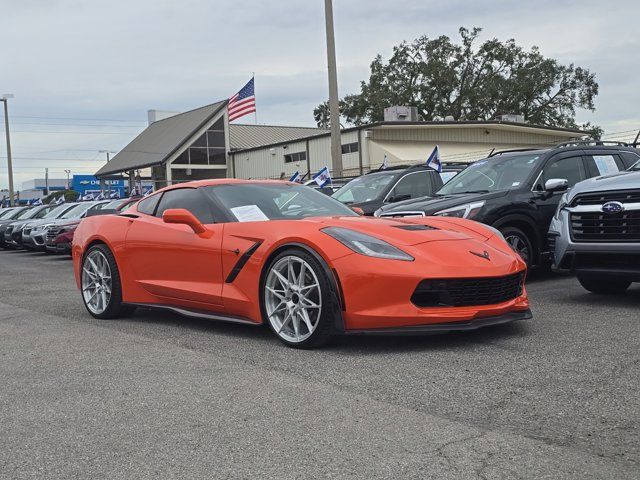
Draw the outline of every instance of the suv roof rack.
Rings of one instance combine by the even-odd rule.
[[[522,152],[538,150],[545,148],[546,147],[542,145],[538,147],[521,148],[513,149],[509,149],[497,151],[493,151],[489,154],[487,158],[490,158],[499,155],[507,153],[511,153]]]
[[[555,144],[553,148],[561,148],[571,146],[591,145],[600,146],[605,146],[607,145],[629,147],[629,143],[618,141],[608,141],[592,139],[585,139],[583,140],[576,140],[558,143],[559,144]]]

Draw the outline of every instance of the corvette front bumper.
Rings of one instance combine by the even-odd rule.
[[[532,314],[529,308],[528,310],[517,312],[512,312],[496,316],[478,318],[471,320],[446,323],[441,323],[390,328],[347,330],[344,334],[351,335],[403,335],[426,334],[435,334],[456,331],[468,331],[491,326],[500,325],[517,321],[532,319]]]

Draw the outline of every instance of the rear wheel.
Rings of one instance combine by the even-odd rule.
[[[101,319],[114,318],[132,313],[136,307],[123,305],[121,283],[118,268],[114,256],[107,246],[103,244],[98,244],[90,248],[83,257],[81,273],[81,288],[84,304],[91,315]]]
[[[282,342],[289,346],[300,348],[309,348],[316,347],[324,343],[330,338],[334,319],[331,307],[331,286],[322,266],[312,255],[297,249],[289,249],[276,256],[269,266],[263,281],[262,309],[265,321]]]
[[[521,230],[515,227],[510,226],[506,226],[499,229],[507,242],[514,251],[519,254],[526,263],[528,268],[532,266],[534,256],[533,253],[533,248],[531,242],[525,233]]]
[[[580,284],[587,290],[596,294],[612,294],[621,293],[627,290],[631,283],[630,281],[615,278],[584,276],[578,275],[577,277]]]

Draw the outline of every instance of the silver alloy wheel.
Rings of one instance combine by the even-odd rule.
[[[515,252],[519,254],[524,261],[528,264],[529,260],[529,249],[525,241],[518,235],[508,235],[505,239],[506,241]]]
[[[94,250],[85,257],[82,268],[81,281],[82,292],[85,303],[90,312],[98,315],[103,313],[107,308],[111,298],[112,288],[112,283],[111,270],[107,259],[103,253],[99,250]]]
[[[294,343],[300,343],[310,337],[318,326],[322,311],[322,302],[320,285],[316,274],[311,266],[300,257],[293,255],[281,257],[271,268],[266,278],[264,295],[265,303],[265,310],[269,321],[275,332],[284,340]]]

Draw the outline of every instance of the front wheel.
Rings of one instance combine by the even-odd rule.
[[[84,303],[90,314],[96,318],[103,319],[114,318],[132,313],[134,307],[123,305],[122,300],[122,291],[119,271],[114,256],[107,246],[102,243],[91,247],[83,256],[81,275],[81,290]]]
[[[578,275],[578,282],[587,290],[596,294],[612,294],[621,293],[627,290],[631,283],[630,281],[619,279],[603,277],[599,278],[588,276],[582,276]]]
[[[297,249],[289,249],[276,256],[270,264],[264,277],[262,292],[262,310],[265,321],[282,342],[289,346],[299,348],[311,348],[326,343],[332,334],[333,316],[331,305],[331,286],[322,266],[312,255]]]
[[[528,268],[532,267],[533,259],[533,248],[530,240],[524,232],[516,227],[508,226],[500,228],[500,230],[506,241],[515,252],[519,254],[522,259],[526,263]]]

